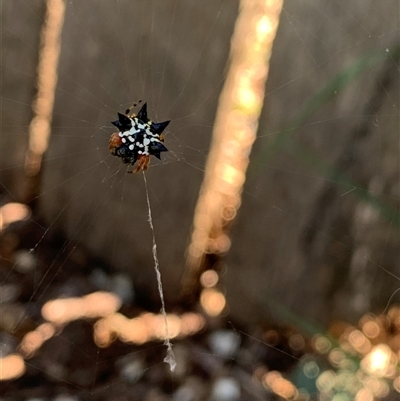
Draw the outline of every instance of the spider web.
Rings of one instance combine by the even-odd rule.
[[[309,1],[306,8],[294,11],[288,1],[281,16],[282,36],[290,36],[295,44],[291,50],[277,47],[272,62],[264,112],[244,191],[241,211],[233,231],[233,246],[220,272],[230,310],[208,323],[221,329],[203,336],[173,341],[177,350],[177,374],[165,376],[163,341],[151,341],[140,346],[118,342],[103,349],[92,340],[92,320],[71,321],[34,356],[26,361],[28,372],[18,383],[24,397],[51,399],[132,399],[184,399],[184,388],[198,388],[199,382],[189,385],[196,375],[184,380],[185,363],[195,359],[202,378],[208,366],[212,373],[199,384],[211,383],[200,399],[218,399],[217,383],[232,391],[230,399],[240,399],[236,390],[254,400],[271,396],[261,384],[250,390],[252,380],[265,376],[263,360],[274,361],[268,368],[277,370],[302,363],[298,333],[291,330],[304,306],[296,304],[300,296],[319,298],[318,278],[324,268],[309,272],[304,266],[319,264],[324,267],[333,258],[339,272],[323,278],[332,292],[353,282],[355,303],[361,311],[382,311],[399,302],[395,233],[400,189],[394,185],[398,160],[380,159],[397,140],[385,131],[399,115],[398,100],[392,89],[399,69],[393,43],[399,29],[385,13],[377,26],[364,20],[365,14],[336,1],[329,7]],[[4,354],[16,349],[20,335],[42,324],[40,309],[46,302],[57,298],[80,297],[100,289],[118,293],[123,302],[121,311],[132,318],[147,310],[156,314],[161,310],[152,252],[156,246],[166,294],[166,312],[183,312],[172,308],[183,270],[184,252],[207,155],[217,101],[224,77],[224,67],[238,4],[225,0],[200,9],[194,3],[132,2],[114,1],[99,5],[74,0],[67,2],[51,141],[44,163],[43,188],[37,199],[42,214],[32,216],[18,248],[20,258],[2,273],[2,303],[16,316],[11,330],[4,329],[1,342]],[[140,175],[126,175],[126,166],[108,153],[108,137],[115,130],[109,122],[139,99],[148,103],[149,117],[157,122],[172,119],[164,141],[169,150],[159,162],[153,158],[146,176],[148,192]],[[2,43],[14,45],[30,62],[14,65],[12,52],[6,49],[2,54],[2,82],[34,82],[39,28],[43,18],[43,4],[21,1],[14,4],[23,11],[24,28],[4,22],[10,7],[3,2]],[[2,125],[2,158],[7,161],[7,149],[13,149],[16,158],[2,169],[2,203],[18,200],[18,187],[11,181],[22,169],[32,98],[32,87],[2,94],[2,113],[13,108],[18,120]],[[288,234],[302,238],[306,262],[294,271],[292,240],[282,233],[276,241],[274,228],[289,225]],[[256,300],[267,305],[268,317],[289,322],[288,344],[279,341],[285,336],[272,324],[266,329],[256,323],[266,311],[256,312]],[[321,193],[307,216],[299,215],[291,199],[319,187]],[[386,274],[383,303],[365,295],[371,291],[377,270]],[[376,252],[364,246],[363,234],[373,226],[380,247]],[[356,198],[358,203],[353,225],[344,224],[342,210],[350,207]],[[259,272],[272,263],[280,268],[268,270],[264,293],[259,291]],[[255,303],[254,317],[240,320],[246,313],[242,299]],[[317,305],[297,326],[302,329],[320,312]],[[378,140],[357,147],[372,129],[377,129]],[[354,34],[342,41],[347,19],[353,21]],[[258,243],[269,250],[251,257],[251,248]],[[308,21],[307,9],[318,13],[320,21]],[[1,394],[13,399],[16,387],[12,385]],[[370,101],[352,105],[354,97],[370,96]],[[335,131],[338,137],[324,142],[324,132]],[[284,193],[265,193],[262,188],[275,186]],[[238,380],[238,365],[250,374]],[[36,393],[28,377],[41,381]],[[324,247],[332,250],[325,259],[319,253]],[[17,295],[5,296],[7,288],[17,289]],[[365,155],[375,156],[371,164],[362,161]],[[281,297],[292,288],[297,297]],[[312,85],[326,74],[325,85]],[[104,258],[87,260],[89,252]],[[17,279],[28,282],[27,286],[14,285]],[[277,185],[283,180],[296,189]],[[391,109],[380,107],[385,102],[393,103]],[[328,103],[338,101],[337,108],[328,108]],[[245,269],[254,264],[253,277]],[[247,250],[238,245],[246,238]],[[333,307],[337,310],[343,307],[339,300]],[[131,24],[125,24],[126,15],[133,19]],[[155,389],[147,392],[142,382]],[[325,26],[332,36],[323,36]],[[326,209],[335,211],[326,218]],[[249,297],[252,287],[258,294]],[[350,239],[361,242],[357,248]],[[346,272],[341,265],[352,265]],[[385,171],[380,162],[390,165]],[[185,32],[180,42],[175,38]],[[265,225],[273,227],[266,234]]]

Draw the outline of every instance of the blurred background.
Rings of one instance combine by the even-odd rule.
[[[399,2],[333,1],[275,1],[111,1],[1,0],[0,287],[1,348],[0,397],[5,400],[281,400],[351,400],[398,399],[400,390],[399,371],[400,346],[399,185]],[[171,120],[164,141],[169,151],[151,162],[146,177],[170,331],[178,366],[173,374],[163,362],[165,334],[154,264],[143,174],[127,174],[127,167],[108,152],[108,140],[115,128],[109,123],[140,99],[147,104],[149,118],[157,122]],[[206,196],[210,187],[220,194]],[[231,84],[233,96],[226,95]]]

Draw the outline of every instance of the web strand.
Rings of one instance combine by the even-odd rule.
[[[168,324],[165,306],[164,296],[160,270],[159,269],[159,263],[157,251],[157,246],[155,238],[154,228],[153,224],[151,208],[149,197],[147,182],[144,170],[143,175],[145,187],[147,204],[148,206],[148,220],[152,233],[152,241],[153,243],[152,250],[154,262],[154,266],[157,278],[158,288],[159,293],[161,301],[161,312],[164,318],[165,332],[165,341],[164,343],[167,347],[167,354],[163,361],[169,365],[171,371],[174,371],[176,366],[176,361],[175,356],[172,349],[172,344],[170,341]]]

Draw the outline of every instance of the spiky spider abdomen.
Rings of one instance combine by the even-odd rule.
[[[161,123],[156,123],[148,119],[147,114],[147,103],[145,103],[140,110],[137,115],[133,114],[129,115],[129,110],[124,114],[118,113],[119,120],[111,122],[118,128],[119,132],[112,134],[109,140],[109,149],[112,154],[122,159],[123,163],[134,165],[138,160],[138,164],[134,171],[147,170],[151,154],[161,160],[160,153],[169,150],[163,145],[164,139],[162,133],[170,121],[166,121]]]

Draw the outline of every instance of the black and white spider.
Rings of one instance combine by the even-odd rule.
[[[118,128],[119,132],[113,133],[109,140],[109,149],[112,154],[122,159],[123,163],[133,165],[138,161],[138,164],[133,172],[138,172],[141,170],[147,170],[150,160],[151,154],[161,160],[160,153],[168,150],[163,143],[164,141],[163,132],[168,125],[170,121],[158,123],[149,120],[147,116],[147,103],[145,103],[137,114],[130,114],[130,109],[126,110],[125,114],[118,113],[118,120],[111,123]]]

